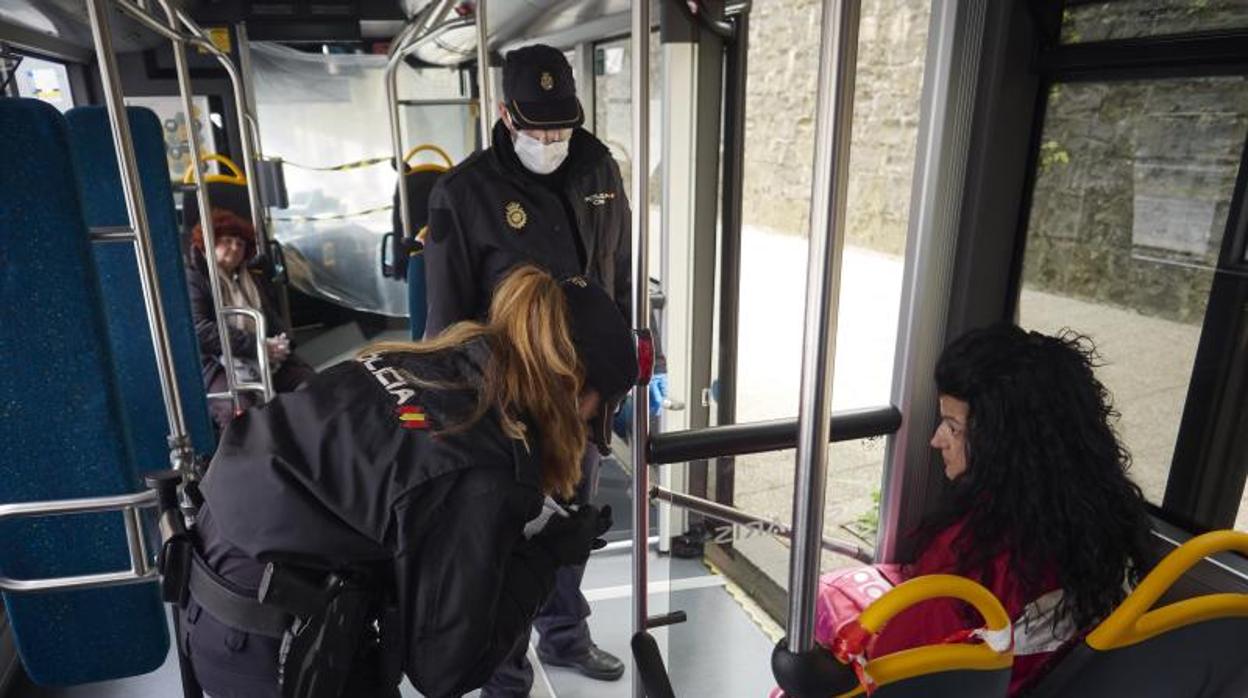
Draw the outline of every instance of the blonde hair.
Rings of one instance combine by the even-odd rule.
[[[434,338],[416,342],[382,342],[366,348],[363,353],[383,353],[398,352],[432,354],[460,347],[478,338],[486,338],[492,351],[475,411],[465,420],[444,430],[450,432],[465,431],[492,409],[498,414],[503,430],[511,438],[529,442],[525,418],[536,427],[541,457],[541,481],[543,493],[571,497],[581,477],[581,458],[587,443],[587,426],[578,413],[578,399],[584,386],[585,372],[572,340],[565,295],[554,277],[532,265],[523,265],[511,271],[495,289],[486,324],[468,321],[453,325]],[[437,390],[452,386],[415,379],[418,384]]]

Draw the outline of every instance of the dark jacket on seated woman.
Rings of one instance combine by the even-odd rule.
[[[248,318],[236,315],[225,318],[231,349],[236,368],[236,380],[258,380],[258,345],[268,354],[273,388],[277,392],[290,392],[316,373],[312,367],[292,352],[287,327],[278,308],[274,286],[261,274],[247,268],[246,263],[255,253],[255,232],[250,224],[232,213],[214,208],[212,217],[216,251],[214,255],[217,264],[223,299],[226,306],[249,307],[259,311],[265,319],[266,333],[263,343],[258,340],[253,322]],[[224,392],[227,388],[222,347],[217,325],[201,224],[193,230],[187,274],[190,299],[200,351],[204,384],[209,393]],[[224,427],[234,415],[234,408],[229,399],[209,400],[211,414],[219,427]],[[259,403],[261,397],[253,392],[242,392],[240,396],[240,409],[246,409]]]

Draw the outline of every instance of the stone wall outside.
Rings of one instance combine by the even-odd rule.
[[[921,0],[867,0],[862,7],[848,197],[849,243],[900,255],[904,249],[919,119],[920,98],[931,3]],[[816,0],[755,0],[752,11],[747,92],[744,197],[745,223],[800,235],[807,235],[814,141],[821,3]]]
[[[1055,86],[1049,97],[1025,251],[1024,280],[1030,287],[1186,323],[1201,323],[1220,250],[1248,122],[1248,79],[1230,76],[1102,83],[1076,83]]]

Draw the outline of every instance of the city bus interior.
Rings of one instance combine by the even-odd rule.
[[[807,669],[771,661],[777,644],[808,652],[818,574],[912,555],[911,536],[947,486],[929,436],[939,420],[933,367],[944,345],[967,330],[1004,320],[1049,334],[1070,327],[1095,341],[1135,480],[1146,495],[1158,555],[1172,554],[1123,606],[1061,659],[1033,695],[1248,695],[1248,206],[1248,4],[1240,0],[294,0],[0,0],[0,260],[4,389],[0,490],[0,698],[143,698],[184,694],[155,563],[155,496],[141,476],[165,469],[193,481],[215,448],[183,277],[191,230],[208,207],[228,208],[256,227],[256,267],[275,282],[298,355],[319,370],[351,358],[372,341],[421,338],[426,314],[421,236],[430,190],[440,175],[489,143],[507,51],[542,42],[566,52],[586,122],[619,163],[633,212],[634,326],[658,351],[667,390],[652,415],[644,384],[626,408],[596,498],[617,512],[606,548],[593,553],[583,585],[595,641],[630,666],[622,681],[599,683],[537,659],[533,696],[763,696]],[[935,652],[904,666],[872,662],[881,695],[1003,696],[1011,652],[983,645],[963,655]],[[874,623],[931,594],[965,598],[994,627],[994,600],[957,581],[933,580],[872,607]],[[255,382],[231,375],[223,397],[274,395],[266,374]]]

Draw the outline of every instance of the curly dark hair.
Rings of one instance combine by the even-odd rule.
[[[220,240],[227,237],[237,237],[244,241],[245,245],[244,260],[251,259],[256,254],[256,237],[254,228],[250,223],[231,211],[219,208],[212,208],[212,226],[215,240]],[[201,223],[197,223],[192,230],[191,241],[193,246],[201,253],[205,252],[204,234]]]
[[[1112,424],[1118,416],[1102,383],[1093,374],[1100,360],[1089,338],[1066,329],[1055,337],[1002,324],[965,333],[945,349],[934,372],[938,392],[969,403],[969,421],[966,432],[967,470],[951,487],[948,509],[924,527],[931,532],[959,520],[966,521],[952,545],[961,562],[960,572],[982,576],[991,570],[990,560],[1008,550],[1011,574],[1017,575],[1027,599],[1041,594],[1045,576],[1055,571],[1064,595],[1053,622],[1071,617],[1079,628],[1087,628],[1110,613],[1124,598],[1124,581],[1135,585],[1151,566],[1149,523],[1141,490],[1126,474],[1132,460],[1118,439]]]

